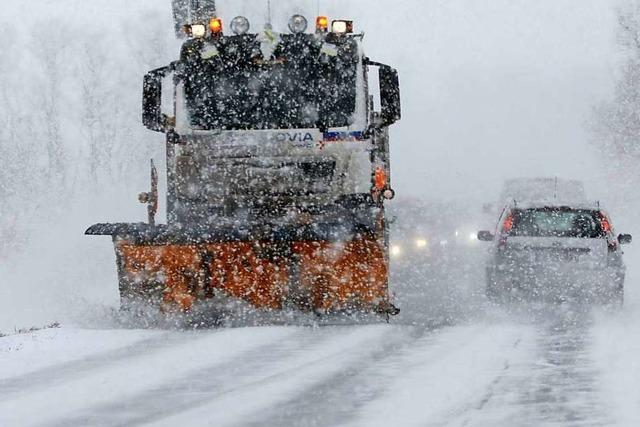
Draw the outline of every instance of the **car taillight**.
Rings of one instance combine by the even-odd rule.
[[[511,211],[506,217],[502,225],[502,229],[499,237],[498,244],[498,248],[502,248],[506,247],[507,241],[507,235],[512,231],[514,224],[514,219],[513,214]]]
[[[613,231],[611,224],[608,218],[604,212],[599,212],[599,217],[602,230],[605,235],[605,238],[607,238],[608,244],[608,252],[613,253],[617,251],[619,247],[617,240],[610,238]]]
[[[604,233],[608,234],[612,232],[612,228],[609,220],[606,215],[602,212],[599,213],[600,218],[600,222],[602,229]]]
[[[514,222],[513,213],[509,213],[505,219],[503,223],[502,229],[502,233],[506,235],[507,234],[513,229]]]

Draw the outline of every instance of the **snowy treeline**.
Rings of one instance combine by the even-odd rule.
[[[149,156],[161,157],[163,146],[160,140],[141,126],[140,107],[142,75],[147,71],[165,64],[177,54],[168,6],[167,12],[149,3],[132,7],[126,18],[110,19],[109,12],[85,17],[89,11],[78,12],[74,15],[56,13],[54,8],[40,5],[42,20],[23,25],[9,19],[27,12],[28,5],[17,6],[0,19],[0,258],[15,247],[26,243],[34,223],[44,219],[54,224],[60,215],[68,216],[73,202],[91,203],[94,196],[115,187],[131,188],[131,181],[147,176],[140,169],[147,165]],[[107,9],[96,6],[95,11]]]
[[[635,185],[640,178],[640,104],[640,0],[630,0],[626,5],[618,9],[618,16],[617,41],[623,55],[623,59],[619,71],[612,99],[597,105],[594,109],[591,127],[594,144],[598,149],[602,158],[606,161],[608,172],[612,182]]]

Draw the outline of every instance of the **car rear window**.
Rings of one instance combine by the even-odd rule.
[[[601,225],[598,211],[584,210],[577,210],[565,208],[543,208],[541,209],[522,209],[513,211],[513,225],[509,235],[514,236],[547,237],[599,238],[604,237],[604,233]]]

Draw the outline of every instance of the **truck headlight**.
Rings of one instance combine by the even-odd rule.
[[[343,20],[334,20],[332,23],[332,32],[338,34],[348,34],[353,33],[353,21]]]
[[[419,238],[415,240],[415,244],[416,248],[421,249],[425,249],[428,245],[428,241],[425,239],[423,238]]]
[[[205,37],[206,33],[206,26],[202,24],[195,24],[189,26],[188,30],[190,34],[193,38],[201,38]]]

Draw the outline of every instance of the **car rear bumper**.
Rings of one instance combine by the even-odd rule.
[[[560,297],[607,296],[622,289],[624,285],[625,275],[625,267],[621,266],[592,269],[579,266],[568,267],[512,266],[498,266],[488,269],[488,278],[500,289],[516,291],[534,296],[545,297]]]

